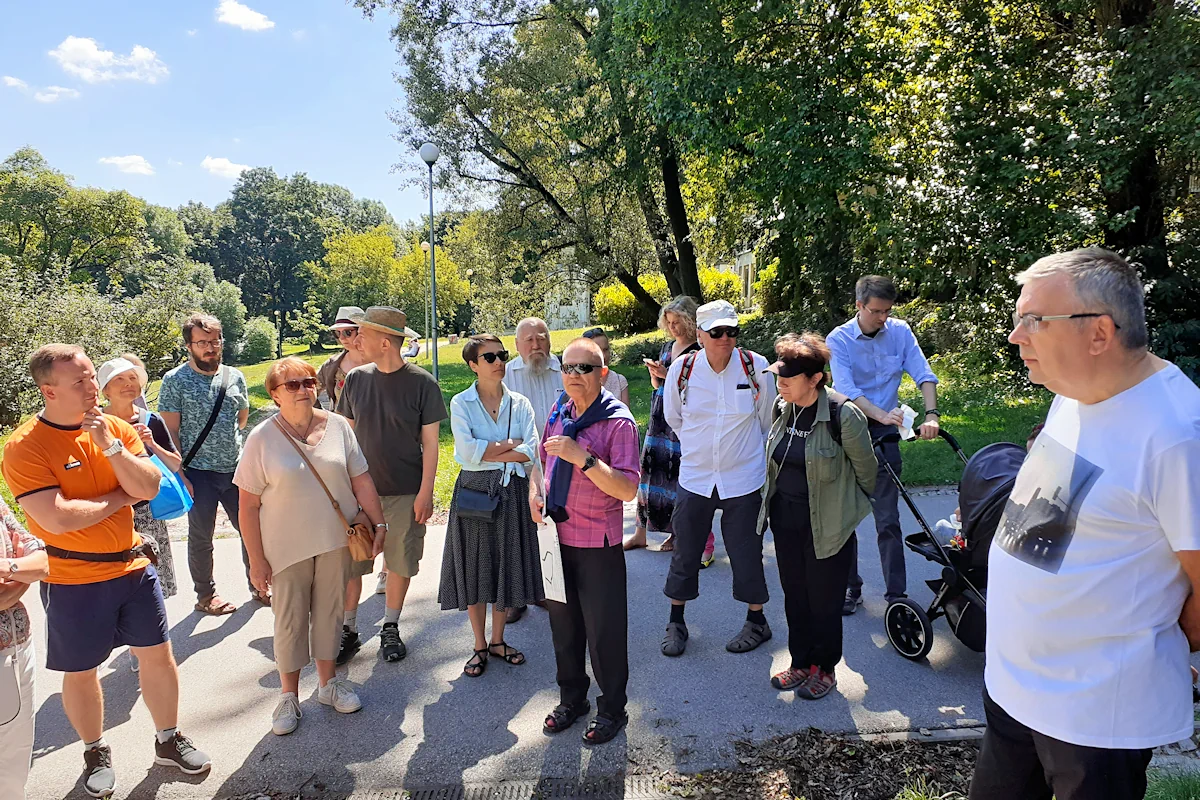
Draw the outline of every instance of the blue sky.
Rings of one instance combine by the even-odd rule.
[[[395,130],[386,113],[401,106],[401,90],[392,77],[397,61],[386,16],[369,21],[341,0],[111,0],[66,0],[50,5],[26,2],[9,4],[0,31],[0,160],[25,144],[38,148],[53,166],[75,177],[77,184],[127,190],[151,202],[174,207],[192,199],[213,205],[227,198],[240,166],[272,166],[280,175],[303,171],[316,180],[344,185],[357,195],[383,201],[398,221],[420,217],[426,203],[419,188],[401,188],[402,176],[390,173],[393,163],[418,157],[391,137]]]

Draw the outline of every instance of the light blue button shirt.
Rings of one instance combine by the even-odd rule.
[[[873,338],[862,333],[857,316],[836,328],[825,338],[831,353],[831,365],[834,388],[852,401],[865,396],[867,400],[884,411],[898,409],[898,392],[903,373],[907,372],[918,386],[925,382],[938,383],[909,325],[900,319],[889,319]]]
[[[510,476],[514,472],[523,477],[529,477],[529,464],[484,461],[483,456],[490,443],[512,438],[521,442],[516,449],[528,456],[531,461],[538,457],[539,436],[535,426],[533,406],[527,398],[502,386],[503,395],[497,420],[493,420],[478,396],[477,383],[473,383],[470,387],[452,398],[450,405],[451,427],[455,440],[454,458],[463,470],[474,471],[505,470],[503,485],[508,485]],[[511,411],[511,433],[508,425]]]

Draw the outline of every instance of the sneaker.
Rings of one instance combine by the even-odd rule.
[[[347,714],[361,710],[362,704],[351,684],[344,679],[336,678],[319,688],[317,698],[321,704],[332,706],[337,712]]]
[[[138,657],[135,655],[131,654],[131,671],[135,674],[139,672],[140,668]]]
[[[376,587],[375,594],[380,595],[386,594],[386,591],[388,574],[386,570],[381,570],[378,574],[377,586]]]
[[[700,567],[702,569],[706,569],[712,565],[715,561],[715,535],[710,531],[702,556]]]
[[[302,713],[296,695],[292,693],[285,693],[272,714],[272,731],[275,735],[282,736],[292,733],[297,729]]]
[[[822,698],[831,692],[836,685],[836,679],[833,673],[827,673],[815,665],[810,668],[808,679],[796,690],[796,696],[808,700],[816,700]]]
[[[390,662],[395,662],[404,658],[407,653],[406,646],[398,634],[398,623],[384,623],[380,633],[380,653],[384,660]]]
[[[83,775],[85,792],[90,796],[96,798],[106,798],[111,796],[115,789],[115,772],[112,767],[111,747],[103,746],[84,750],[85,769]]]
[[[845,596],[842,612],[843,616],[853,615],[856,611],[858,606],[863,604],[863,600],[861,595],[848,590]]]
[[[210,769],[211,765],[211,760],[207,754],[195,748],[191,741],[185,736],[177,731],[167,742],[159,742],[155,736],[156,764],[176,767],[186,774],[199,774]]]
[[[348,626],[343,625],[340,649],[336,661],[336,665],[343,665],[353,658],[362,645],[357,631],[350,630]]]

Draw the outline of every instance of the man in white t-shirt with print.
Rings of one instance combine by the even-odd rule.
[[[970,791],[970,800],[1124,800],[1143,797],[1152,748],[1186,738],[1194,732],[1188,654],[1200,646],[1200,390],[1175,366],[1149,353],[1142,284],[1135,270],[1118,255],[1095,247],[1043,258],[1016,279],[1023,286],[1009,340],[1018,346],[1032,380],[1057,394],[1046,423],[1019,474],[990,551],[984,705],[988,725]]]

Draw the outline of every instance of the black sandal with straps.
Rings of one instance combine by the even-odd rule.
[[[591,709],[590,703],[585,700],[577,706],[572,706],[565,704],[558,705],[546,718],[543,725],[544,733],[553,734],[559,733],[569,728],[581,717],[589,713]]]
[[[525,663],[525,657],[523,653],[508,645],[505,641],[489,644],[488,654],[500,658],[510,665],[520,665]],[[502,648],[501,652],[495,652],[492,648]]]
[[[625,725],[628,719],[627,714],[621,713],[619,717],[613,717],[603,713],[598,713],[589,723],[582,737],[585,744],[594,745],[603,744],[614,739]]]
[[[482,676],[487,666],[489,654],[489,649],[473,650],[474,654],[471,659],[467,662],[463,669],[464,675],[475,678]]]

